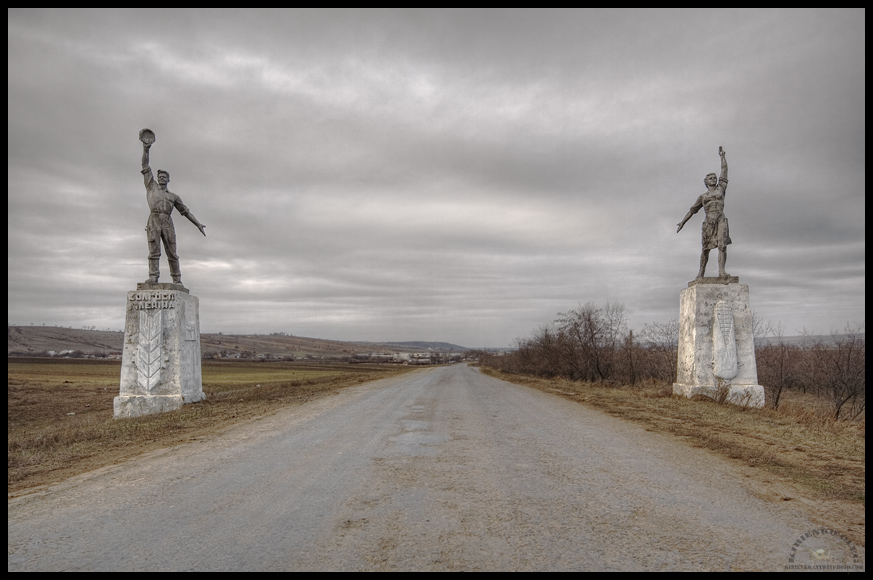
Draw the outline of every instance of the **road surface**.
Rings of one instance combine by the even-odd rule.
[[[781,570],[797,537],[817,526],[789,505],[758,500],[728,462],[705,451],[550,394],[500,381],[464,365],[453,365],[364,384],[232,429],[215,439],[178,446],[80,476],[8,502],[8,570],[174,571],[380,570]]]

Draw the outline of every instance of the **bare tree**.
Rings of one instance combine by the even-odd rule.
[[[774,409],[778,407],[785,390],[798,387],[801,382],[799,363],[801,351],[798,347],[789,345],[785,340],[783,327],[780,322],[774,327],[770,326],[772,337],[766,343],[756,348],[756,359],[759,382],[764,386],[766,393],[765,398]]]
[[[629,330],[624,342],[624,352],[626,361],[627,376],[627,380],[632,386],[636,384],[637,380],[637,356],[638,346],[635,341],[633,331]]]
[[[809,339],[803,348],[808,356],[805,357],[805,377],[822,397],[828,400],[832,406],[834,419],[856,418],[865,411],[866,366],[864,324],[853,326],[847,325],[845,334],[832,334],[830,340],[821,338]]]
[[[675,382],[678,357],[679,323],[676,319],[663,323],[648,323],[643,326],[642,339],[647,351],[651,364],[646,373],[655,378],[669,382]]]
[[[766,336],[774,334],[776,329],[772,324],[759,315],[756,311],[751,311],[751,318],[753,339],[754,339],[756,343]]]
[[[573,370],[571,378],[588,380],[594,382],[610,380],[615,372],[627,327],[625,309],[621,303],[607,303],[604,308],[599,308],[593,303],[589,302],[565,313],[561,313],[556,323],[558,329],[568,341],[564,345],[565,355]]]

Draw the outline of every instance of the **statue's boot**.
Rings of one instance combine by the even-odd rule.
[[[169,264],[171,276],[175,284],[182,284],[181,279],[181,275],[179,263],[178,259],[174,260],[169,260]]]
[[[146,283],[157,283],[159,278],[159,259],[153,259],[151,258],[148,260],[149,264],[149,277],[146,281]]]

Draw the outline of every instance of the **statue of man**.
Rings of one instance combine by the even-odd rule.
[[[144,128],[140,133],[140,139],[143,143],[142,171],[150,213],[146,228],[149,253],[149,277],[146,283],[157,283],[159,276],[159,265],[162,241],[166,251],[173,283],[182,284],[178,256],[176,252],[176,240],[173,222],[170,215],[174,207],[198,228],[205,237],[205,226],[201,224],[182,202],[179,196],[169,191],[167,187],[170,177],[167,171],[159,169],[155,180],[149,165],[149,150],[154,141],[154,133]]]
[[[703,278],[710,251],[716,247],[719,252],[719,277],[729,277],[725,270],[727,255],[726,248],[731,242],[729,232],[728,221],[724,213],[724,204],[726,188],[728,183],[727,176],[728,170],[724,150],[719,146],[719,154],[721,158],[721,176],[717,177],[715,173],[708,174],[703,180],[708,189],[704,194],[700,195],[678,226],[677,233],[681,230],[687,221],[702,208],[706,211],[702,229],[702,252],[700,260],[700,268],[696,278]]]

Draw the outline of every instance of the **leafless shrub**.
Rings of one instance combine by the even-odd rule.
[[[598,382],[611,380],[621,362],[620,353],[623,341],[628,332],[624,305],[617,303],[607,303],[605,307],[599,308],[590,302],[566,313],[560,313],[556,323],[559,330],[565,337],[564,348],[567,359],[573,369],[570,379]]]
[[[644,325],[641,335],[643,345],[645,350],[642,354],[647,362],[645,371],[648,376],[656,377],[666,382],[675,382],[678,356],[679,324],[675,319],[665,323],[648,323]]]
[[[633,331],[629,330],[624,342],[624,348],[626,375],[626,382],[633,386],[637,383],[637,365],[638,359],[635,355],[638,349],[638,346],[635,341]]]
[[[846,418],[853,419],[861,415],[865,410],[866,370],[864,324],[853,327],[847,326],[844,334],[832,334],[831,339],[809,338],[802,348],[805,355],[802,371],[805,379],[819,395],[830,403],[834,419]]]
[[[720,404],[724,404],[728,402],[730,390],[730,383],[719,377],[716,377],[717,384],[716,385],[714,396],[712,397],[714,401]]]
[[[517,340],[515,351],[504,356],[482,355],[480,364],[510,373],[587,382],[632,385],[652,382],[668,386],[676,381],[679,333],[678,321],[645,324],[639,335],[628,329],[624,305],[609,302],[602,308],[590,302],[560,314],[556,320],[540,327],[529,337]],[[862,419],[865,409],[865,345],[863,324],[847,329],[844,334],[835,334],[827,339],[808,336],[804,344],[785,339],[782,325],[773,326],[753,313],[753,327],[759,383],[765,387],[765,399],[770,408],[779,408],[787,391],[796,389],[814,394],[826,401],[835,419]],[[728,400],[728,386],[717,390],[716,399]]]
[[[785,390],[801,387],[801,375],[800,364],[802,357],[802,352],[799,347],[791,345],[785,340],[783,326],[779,324],[774,327],[770,327],[773,338],[760,346],[756,347],[756,359],[759,383],[765,387],[765,399],[773,409],[778,408]]]

